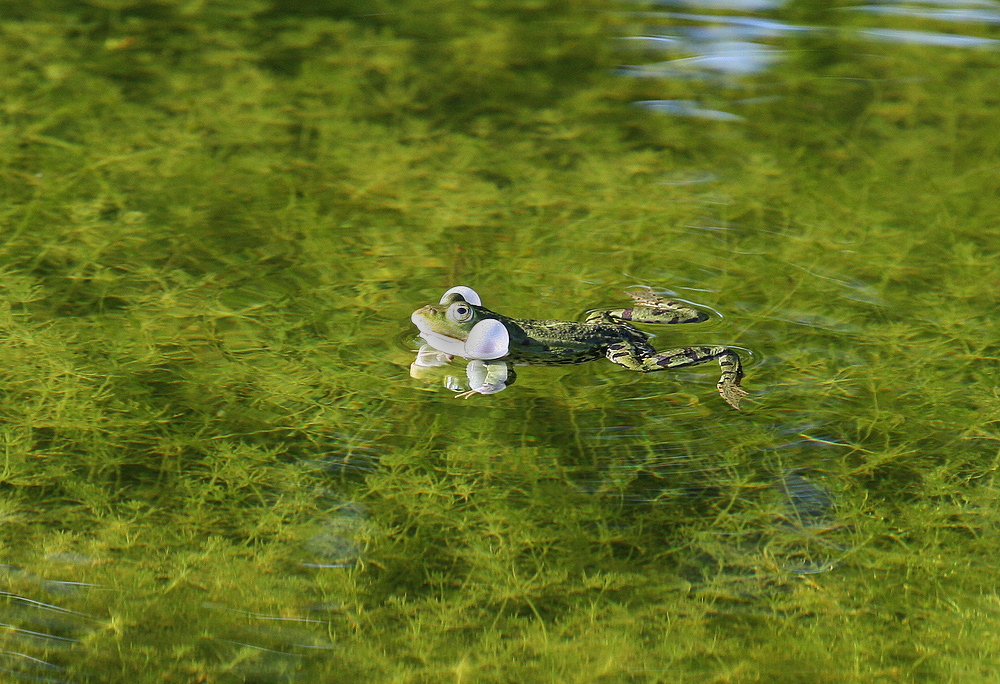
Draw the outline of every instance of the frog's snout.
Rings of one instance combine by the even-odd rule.
[[[434,306],[426,306],[414,311],[411,315],[411,321],[415,324],[419,326],[420,321],[426,316],[434,316],[437,312]]]

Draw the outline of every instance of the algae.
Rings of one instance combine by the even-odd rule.
[[[605,1],[256,3],[119,0],[14,2],[0,21],[0,439],[0,576],[4,676],[45,681],[990,681],[996,664],[1000,396],[997,392],[1000,178],[995,52],[903,47],[874,58],[845,34],[825,35],[784,62],[764,99],[742,123],[658,117],[630,103],[697,92],[697,84],[623,79],[614,37],[637,31],[636,20]],[[637,377],[609,364],[525,369],[506,393],[464,401],[407,377],[408,313],[457,283],[476,287],[492,308],[517,316],[570,317],[621,301],[620,290],[639,283],[673,291],[724,314],[696,330],[657,330],[657,341],[732,343],[753,352],[745,383],[756,404],[740,415],[718,402],[710,369]],[[788,11],[804,21],[823,12],[805,5]],[[740,96],[757,92],[747,84],[720,84]]]

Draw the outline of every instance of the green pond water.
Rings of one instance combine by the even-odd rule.
[[[994,682],[1000,657],[1000,397],[996,375],[1000,356],[1000,21],[994,3],[877,5],[820,2],[642,5],[606,0],[290,0],[7,0],[0,23],[0,682]],[[659,349],[692,344],[733,345],[745,359],[748,400],[738,413],[716,395],[717,364],[643,375],[606,362],[519,369],[517,383],[500,394],[457,400],[442,376],[465,377],[459,361],[430,379],[409,377],[417,339],[408,315],[457,284],[475,287],[488,307],[511,316],[580,320],[591,309],[625,305],[625,289],[645,285],[715,312],[704,324],[647,327]]]

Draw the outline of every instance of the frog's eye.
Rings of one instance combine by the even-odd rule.
[[[455,323],[463,323],[467,321],[472,317],[473,311],[472,306],[466,302],[460,301],[452,304],[448,309],[446,314],[448,319]]]
[[[455,286],[446,291],[439,302],[444,305],[446,299],[452,294],[456,294],[460,295],[462,299],[469,303],[480,307],[482,303],[480,296],[473,289],[466,286]]]

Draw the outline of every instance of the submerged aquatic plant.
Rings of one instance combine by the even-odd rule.
[[[998,396],[995,381],[998,189],[993,53],[907,47],[875,60],[824,33],[815,50],[791,51],[769,93],[742,122],[659,118],[628,103],[697,101],[694,83],[620,79],[611,33],[629,30],[605,3],[283,3],[11,2],[0,24],[0,417],[0,621],[4,626],[0,666],[12,676],[59,681],[612,681],[989,679],[995,666],[996,574]],[[458,281],[472,283],[501,307],[572,319],[630,284],[669,288],[724,315],[699,329],[661,333],[677,344],[732,343],[754,350],[755,408],[743,416],[715,410],[710,372],[694,369],[670,378],[633,376],[613,367],[531,368],[501,397],[461,403],[410,384],[402,338],[413,306]]]

